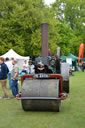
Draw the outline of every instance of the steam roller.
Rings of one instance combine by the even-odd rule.
[[[57,56],[55,56],[51,55],[51,52],[48,52],[48,25],[49,24],[45,23],[41,25],[42,32],[42,51],[41,56],[37,57],[35,60],[34,65],[35,69],[35,73],[34,74],[30,74],[22,76],[21,80],[22,84],[21,97],[21,101],[22,107],[24,111],[55,111],[59,112],[61,107],[61,100],[63,100],[67,98],[67,93],[69,93],[69,65],[66,63],[61,63],[60,58],[60,51],[57,52]]]

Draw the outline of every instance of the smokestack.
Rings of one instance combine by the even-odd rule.
[[[42,41],[42,54],[40,54],[44,57],[47,57],[48,55],[48,24],[47,23],[43,23],[42,25],[41,23],[41,27]]]

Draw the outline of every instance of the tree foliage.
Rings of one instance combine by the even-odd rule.
[[[85,40],[85,35],[84,37],[85,29],[85,12],[84,14],[85,8],[85,2],[82,0],[76,0],[78,1],[70,0],[56,0],[56,2],[50,7],[46,6],[42,0],[0,0],[0,55],[4,54],[7,51],[11,48],[15,50],[18,53],[22,55],[37,56],[41,54],[41,24],[44,23],[48,23],[49,25],[49,37],[48,35],[49,49],[51,49],[54,55],[55,53],[56,55],[56,50],[60,45],[62,55],[66,55],[70,52],[71,52],[76,55],[78,54],[78,49],[80,42]]]
[[[74,36],[69,40],[68,38],[68,42],[69,41],[71,46],[70,51],[71,51],[75,54],[78,55],[78,51],[80,43],[85,41],[85,35],[84,37],[85,33],[85,12],[84,14],[85,10],[85,1],[83,0],[75,0],[77,1],[73,0],[56,0],[56,1],[52,6],[53,12],[54,10],[54,15],[56,18],[57,20],[58,18],[61,23],[65,23],[69,25],[72,30],[72,32],[71,32]],[[66,34],[65,35],[66,37]]]
[[[57,44],[56,40],[57,41],[59,37],[57,35],[57,28],[55,28],[55,27],[57,23],[50,12],[50,10],[47,6],[46,8],[42,0],[14,0],[16,1],[8,0],[1,0],[0,3],[0,5],[3,5],[0,8],[0,40],[1,50],[0,54],[2,54],[9,50],[11,48],[12,48],[20,54],[23,55],[36,56],[40,55],[41,49],[41,24],[45,22],[47,22],[52,30],[50,33],[51,37],[49,35],[49,49],[50,47],[53,51],[57,51],[53,49],[55,48],[56,50]],[[52,33],[53,30],[53,35]],[[51,47],[52,45],[52,49]]]

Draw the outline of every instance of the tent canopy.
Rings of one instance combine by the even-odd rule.
[[[74,61],[78,60],[78,57],[77,57],[72,54],[70,52],[68,56],[61,56],[61,60],[66,61],[66,58],[71,58],[73,62]]]
[[[74,60],[78,60],[78,57],[74,56],[73,54],[69,53],[68,57],[72,58]]]
[[[7,58],[8,57],[9,58],[22,59],[27,59],[25,60],[29,59],[29,55],[28,57],[21,56],[18,54],[12,49],[11,48],[8,52],[3,55],[2,56],[2,57]]]
[[[67,56],[61,56],[61,61],[62,59],[65,63]]]
[[[29,60],[29,56],[26,57],[22,56],[21,56],[18,54],[12,49],[11,48],[8,52],[1,56],[4,58],[10,58],[8,59],[14,58],[18,60],[17,63],[19,66],[19,67],[20,72],[23,68],[24,60],[30,61]]]

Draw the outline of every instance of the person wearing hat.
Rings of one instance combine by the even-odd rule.
[[[16,95],[17,95],[19,91],[18,84],[19,70],[19,68],[17,64],[17,60],[15,58],[13,61],[12,59],[13,68],[11,72],[12,86],[11,87],[13,96],[16,97]]]
[[[0,80],[4,94],[5,95],[1,98],[8,98],[8,92],[6,86],[7,82],[7,78],[8,70],[7,66],[4,62],[4,58],[2,57],[0,57]]]

